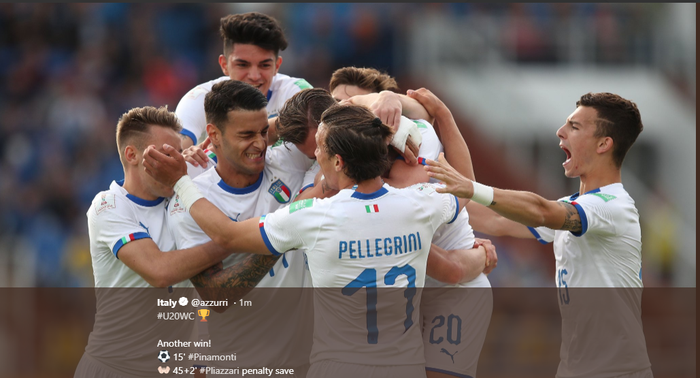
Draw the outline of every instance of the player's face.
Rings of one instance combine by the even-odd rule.
[[[296,146],[303,154],[312,159],[316,159],[315,153],[317,146],[316,140],[317,128],[309,128],[307,136],[305,140],[301,143],[295,144]]]
[[[563,165],[566,177],[573,178],[582,176],[592,168],[598,156],[596,152],[597,145],[600,138],[594,137],[596,130],[597,111],[592,107],[579,106],[567,119],[566,123],[562,127],[558,129],[556,134],[560,140],[559,146],[566,154],[566,159]]]
[[[181,139],[179,134],[173,129],[159,126],[151,126],[149,130],[150,137],[147,141],[147,145],[155,145],[158,151],[165,154],[163,148],[163,144],[167,144],[176,148],[181,151]],[[143,151],[138,151],[139,171],[144,188],[148,194],[153,198],[143,198],[149,200],[161,197],[172,197],[174,194],[173,188],[160,183],[147,174],[143,167]]]
[[[225,160],[227,164],[236,174],[248,176],[255,181],[264,168],[267,142],[268,123],[266,109],[261,109],[254,111],[237,110],[229,112],[227,124],[224,132],[219,135],[221,139],[217,153]]]
[[[349,85],[341,84],[336,87],[331,94],[333,98],[334,98],[338,101],[345,100],[356,95],[362,95],[371,93],[370,91],[360,88],[354,85]]]
[[[228,56],[220,55],[219,62],[224,73],[233,80],[237,80],[245,82],[259,89],[266,96],[271,84],[273,76],[277,73],[282,62],[282,57],[276,57],[273,51],[264,49],[258,46],[251,44],[241,44],[235,43],[232,51]]]
[[[326,152],[325,145],[325,141],[327,129],[325,125],[321,123],[318,128],[315,137],[317,146],[315,150],[315,155],[321,171],[328,185],[332,188],[337,188],[337,176],[331,156]]]

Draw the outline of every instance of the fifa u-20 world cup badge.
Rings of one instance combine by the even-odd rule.
[[[269,193],[274,196],[277,201],[282,204],[288,203],[291,198],[291,192],[288,186],[279,179],[273,182],[268,190]]]

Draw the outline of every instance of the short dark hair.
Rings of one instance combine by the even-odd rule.
[[[300,91],[287,100],[279,113],[277,124],[277,133],[278,137],[288,143],[299,144],[303,143],[306,139],[309,133],[309,128],[317,128],[320,122],[323,112],[337,103],[326,89],[318,88],[311,88]]]
[[[207,123],[213,124],[223,132],[228,119],[228,113],[231,111],[243,110],[250,111],[255,111],[263,109],[267,106],[267,99],[258,89],[246,83],[235,80],[225,80],[214,85],[209,93],[205,96],[204,105],[206,119]]]
[[[576,102],[576,107],[583,106],[590,107],[596,110],[599,119],[596,130],[595,137],[611,137],[613,140],[613,161],[619,169],[620,168],[626,154],[643,129],[640,113],[635,103],[623,98],[616,94],[605,92],[599,93],[588,93],[581,96],[580,100]]]
[[[330,92],[340,85],[353,85],[373,93],[377,93],[387,89],[395,92],[399,90],[396,80],[392,77],[373,68],[344,67],[336,70],[332,75],[329,85]]]
[[[175,113],[168,111],[167,106],[157,108],[150,106],[131,108],[119,118],[116,128],[116,136],[120,159],[122,159],[123,148],[130,143],[140,150],[145,149],[145,142],[149,134],[151,126],[158,126],[172,129],[178,133],[183,129]]]
[[[383,123],[368,108],[358,105],[333,105],[322,114],[321,121],[326,126],[325,141],[325,150],[330,155],[339,154],[345,162],[344,174],[358,183],[381,175],[389,168],[391,164],[388,158],[388,142],[393,132],[391,128]]]
[[[224,55],[228,56],[232,52],[234,43],[245,44],[252,44],[269,51],[273,51],[276,57],[280,50],[286,49],[288,44],[283,31],[277,20],[270,16],[257,12],[248,12],[250,13],[234,14],[221,18],[220,27],[220,34],[223,39],[223,45]]]

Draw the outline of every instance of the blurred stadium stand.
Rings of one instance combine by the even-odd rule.
[[[220,53],[219,18],[227,14],[257,10],[276,16],[285,28],[291,46],[283,53],[282,73],[305,78],[314,86],[326,87],[332,70],[348,65],[377,67],[397,77],[403,89],[424,85],[435,91],[454,111],[473,152],[478,178],[488,184],[537,191],[553,199],[576,191],[578,181],[565,179],[560,165],[564,157],[553,134],[573,110],[578,96],[589,91],[612,91],[638,102],[646,129],[626,160],[623,181],[637,202],[644,228],[644,281],[647,286],[695,286],[696,72],[695,4],[150,4],[0,4],[0,149],[0,286],[92,286],[85,213],[93,196],[123,175],[115,146],[114,128],[120,115],[133,106],[168,105],[173,111],[180,97],[194,85],[221,75],[216,59]],[[499,266],[490,277],[494,286],[552,286],[552,256],[536,243],[499,240]]]

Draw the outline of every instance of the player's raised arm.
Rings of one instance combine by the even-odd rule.
[[[415,90],[409,90],[407,95],[411,98],[416,99],[435,120],[433,124],[439,135],[445,151],[445,155],[453,165],[458,172],[470,179],[475,179],[471,156],[467,145],[462,136],[450,110],[439,98],[426,88],[422,88]]]
[[[181,154],[171,146],[164,144],[163,149],[166,154],[161,153],[155,149],[155,146],[149,146],[144,152],[144,167],[147,173],[162,184],[174,187],[176,193],[180,196],[180,200],[196,222],[207,235],[217,244],[228,250],[239,253],[246,253],[271,254],[264,242],[260,233],[258,225],[259,217],[249,219],[242,222],[235,222],[230,219],[213,204],[203,197],[186,173],[187,169],[185,161]]]
[[[550,201],[532,192],[507,190],[495,188],[480,184],[465,177],[455,170],[445,159],[442,153],[438,161],[428,160],[426,168],[430,176],[445,183],[446,187],[437,191],[451,193],[462,198],[469,198],[476,202],[486,206],[507,218],[531,227],[538,227],[543,226],[553,229],[567,230],[574,232],[580,232],[582,228],[580,215],[574,205],[567,203],[555,201]]]

